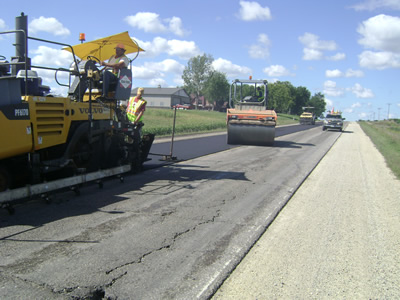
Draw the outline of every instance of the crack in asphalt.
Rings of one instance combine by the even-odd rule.
[[[214,215],[209,219],[199,223],[194,226],[193,227],[183,231],[175,233],[171,240],[171,242],[167,245],[158,248],[148,252],[144,253],[140,258],[130,262],[123,264],[105,272],[108,275],[119,269],[135,264],[138,264],[142,263],[145,258],[157,252],[169,249],[174,245],[177,239],[186,234],[194,231],[200,226],[211,223],[215,222],[216,218],[220,217],[220,210],[218,210],[215,215]],[[115,282],[123,277],[129,273],[127,271],[117,277],[112,279],[109,284],[106,284],[105,287],[109,287],[113,285]],[[173,214],[173,213],[169,214],[167,215],[169,216]]]

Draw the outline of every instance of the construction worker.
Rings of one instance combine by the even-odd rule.
[[[256,97],[257,95],[257,100],[260,102],[262,102],[264,99],[263,91],[262,91],[261,87],[257,87],[257,92]]]
[[[126,50],[124,44],[118,43],[115,48],[116,54],[111,56],[107,62],[103,61],[101,63],[102,66],[105,66],[105,69],[103,73],[103,97],[107,97],[109,91],[114,90],[118,80],[118,74],[120,69],[127,68],[129,65],[129,58],[124,54]]]
[[[146,100],[142,98],[144,92],[144,88],[138,88],[136,97],[131,97],[129,100],[126,111],[127,113],[127,117],[130,122],[136,125],[137,124],[142,123],[143,119],[143,114],[144,114],[147,102]]]

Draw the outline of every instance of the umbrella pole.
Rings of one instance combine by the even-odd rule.
[[[89,112],[88,116],[89,126],[89,133],[88,131],[89,139],[89,143],[91,143],[92,135],[91,136],[92,124],[92,80],[90,77],[89,82]]]

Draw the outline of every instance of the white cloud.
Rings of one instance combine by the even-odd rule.
[[[359,56],[359,62],[360,66],[371,69],[376,69],[381,70],[391,68],[400,68],[400,18],[380,14],[367,20],[360,24],[357,30],[362,36],[358,41],[358,43],[365,47],[374,50],[364,50]]]
[[[164,87],[168,86],[167,80],[164,78],[171,76],[173,77],[173,81],[175,84],[175,86],[183,85],[183,81],[181,77],[184,69],[183,65],[176,61],[171,59],[167,59],[160,62],[146,62],[141,66],[133,66],[132,70],[133,78],[141,80],[147,80],[149,86],[157,86],[159,85]]]
[[[173,80],[173,82],[174,82],[176,86],[183,86],[184,84],[184,80],[183,80],[181,75],[177,76],[175,76]]]
[[[357,108],[362,106],[360,102],[355,102],[357,103],[354,103],[350,106],[353,108]]]
[[[140,54],[144,57],[155,57],[163,53],[165,53],[172,56],[176,56],[182,59],[188,59],[194,56],[200,55],[201,53],[194,41],[172,40],[168,40],[160,37],[156,37],[150,42],[146,42],[137,40],[138,44],[146,51]]]
[[[335,97],[342,96],[344,93],[343,89],[337,87],[336,82],[329,80],[328,80],[324,82],[324,86],[323,93],[327,95],[327,96],[331,96]]]
[[[183,27],[182,20],[178,17],[174,17],[162,20],[160,20],[159,15],[155,13],[149,12],[140,12],[135,15],[131,16],[127,16],[124,20],[131,26],[142,30],[146,32],[153,33],[164,33],[171,32],[176,35],[181,36],[185,36],[186,32]]]
[[[146,62],[141,66],[133,66],[132,71],[134,78],[139,79],[162,78],[172,73],[181,76],[184,69],[184,66],[178,62],[172,59],[167,59],[160,62]]]
[[[306,32],[306,33],[298,38],[300,42],[304,45],[303,52],[303,60],[320,60],[325,59],[337,61],[338,60],[342,60],[346,57],[344,53],[338,53],[332,56],[324,57],[324,51],[333,51],[337,49],[337,44],[333,41],[327,41],[321,40],[317,35],[310,33]]]
[[[159,15],[155,13],[147,12],[140,12],[135,15],[126,17],[125,20],[127,23],[133,27],[140,29],[146,32],[156,33],[165,32],[167,31],[167,30],[166,26],[159,20]]]
[[[169,40],[168,43],[169,48],[168,49],[167,53],[172,56],[177,56],[184,59],[188,59],[196,55],[200,55],[200,51],[194,41]]]
[[[325,72],[325,76],[329,78],[349,77],[363,77],[364,75],[364,73],[362,71],[358,70],[354,70],[350,68],[345,72],[343,72],[337,69],[333,70],[326,70]]]
[[[221,72],[225,73],[228,77],[233,78],[239,76],[245,76],[246,78],[252,74],[252,70],[250,68],[233,64],[232,62],[221,58],[217,58],[219,59],[214,60],[212,64],[213,68],[218,71]]]
[[[146,62],[145,65],[147,68],[163,72],[170,73],[168,72],[181,74],[184,70],[185,66],[176,61],[172,59],[167,59],[160,62]]]
[[[343,72],[337,69],[333,70],[327,70],[325,71],[325,75],[326,77],[331,78],[343,77]]]
[[[304,48],[303,51],[303,60],[319,60],[323,59],[323,52],[319,50],[307,48]]]
[[[0,19],[0,29],[2,29],[2,30],[6,28],[6,25],[3,19]]]
[[[367,48],[371,48],[376,50],[383,51],[398,53],[400,54],[400,18],[381,14],[374,17],[368,19],[358,26],[357,32],[362,35],[362,38],[358,40],[359,44],[360,44]]]
[[[343,60],[347,57],[346,56],[344,53],[338,53],[334,55],[326,58],[329,60],[336,61]]]
[[[159,73],[157,70],[151,69],[144,65],[142,66],[133,66],[132,69],[132,74],[133,78],[140,79],[149,79],[154,78],[161,75]]]
[[[164,79],[160,78],[154,78],[149,81],[149,85],[152,86],[161,86],[163,87],[168,86],[166,81]]]
[[[374,94],[371,89],[368,89],[363,87],[358,83],[356,83],[351,89],[350,87],[351,92],[358,98],[370,98],[374,97]]]
[[[352,6],[356,11],[360,11],[365,10],[372,11],[378,9],[387,9],[400,10],[400,2],[397,0],[368,0],[361,3]]]
[[[306,32],[304,35],[299,37],[300,42],[307,48],[318,50],[327,50],[332,51],[337,49],[337,44],[333,41],[324,41],[320,40],[318,36],[314,34]]]
[[[364,72],[360,70],[358,70],[348,69],[345,74],[345,77],[364,77]]]
[[[361,67],[372,69],[382,70],[390,68],[400,68],[400,54],[396,54],[389,52],[381,52],[363,51],[359,56],[359,63]]]
[[[269,48],[271,44],[270,40],[266,34],[259,34],[258,39],[258,43],[250,46],[249,53],[250,57],[258,59],[261,59],[268,58],[270,54],[269,52]]]
[[[70,35],[70,31],[61,24],[57,19],[53,18],[46,18],[42,16],[37,19],[32,20],[29,25],[29,32],[34,33],[40,32],[41,31],[45,32],[50,33],[57,36],[65,36]]]
[[[179,36],[183,36],[185,35],[185,31],[183,28],[182,20],[178,17],[173,16],[169,21],[168,19],[170,31]]]
[[[268,67],[263,69],[263,72],[269,76],[272,77],[290,76],[294,76],[294,74],[293,74],[283,66],[279,65],[272,65]]]
[[[327,98],[325,98],[326,105],[327,109],[329,107],[333,107],[333,101]]]
[[[269,8],[267,7],[263,7],[257,2],[244,1],[240,1],[240,5],[241,7],[239,11],[239,18],[242,20],[247,21],[266,20],[270,20],[271,18],[271,13]]]
[[[36,49],[30,50],[30,53],[36,55],[32,57],[32,64],[37,65],[41,65],[53,67],[64,67],[68,66],[73,62],[73,58],[71,53],[67,51],[63,50],[55,49],[45,46],[40,46]]]
[[[169,48],[167,39],[159,37],[155,37],[152,41],[147,41],[147,42],[136,39],[136,40],[140,47],[144,49],[146,51],[144,52],[139,55],[143,55],[145,57],[154,57],[166,52]]]

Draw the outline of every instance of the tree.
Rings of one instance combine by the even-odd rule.
[[[292,114],[299,115],[303,112],[302,107],[308,106],[309,100],[310,102],[311,92],[306,88],[301,86],[295,88],[295,99],[294,104],[291,111]]]
[[[214,71],[213,75],[209,77],[208,82],[207,80],[205,91],[205,95],[209,101],[215,103],[217,107],[218,108],[222,107],[225,101],[228,101],[229,95],[229,90],[230,86],[226,77],[226,74],[221,72],[215,71]]]
[[[196,110],[198,107],[198,100],[200,96],[205,94],[206,85],[209,79],[213,73],[212,63],[214,59],[211,55],[204,54],[189,59],[188,64],[185,68],[183,72],[182,78],[184,82],[184,87],[186,91],[190,94],[195,94],[196,100],[195,104]]]
[[[318,116],[322,115],[325,111],[326,109],[326,105],[325,98],[324,94],[323,94],[319,92],[313,95],[307,105],[308,106],[316,107],[315,108],[315,114]]]
[[[268,85],[269,95],[268,108],[273,108],[276,112],[283,113],[288,113],[293,105],[295,98],[294,93],[294,89],[293,85],[289,82],[282,82],[278,81]]]

